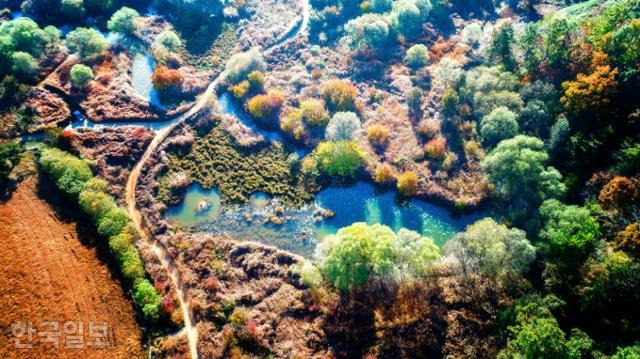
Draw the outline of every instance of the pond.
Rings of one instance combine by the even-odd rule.
[[[431,238],[441,246],[455,234],[482,217],[485,213],[477,213],[455,217],[445,209],[431,203],[417,199],[401,202],[394,191],[377,191],[374,185],[364,182],[358,182],[350,187],[334,187],[323,190],[316,197],[315,203],[306,207],[295,209],[288,209],[277,215],[283,208],[278,202],[261,193],[253,194],[249,205],[224,207],[215,217],[195,215],[198,201],[207,198],[199,185],[193,185],[188,188],[186,197],[183,203],[168,210],[167,217],[170,221],[191,231],[230,235],[275,246],[311,258],[317,241],[326,235],[336,233],[338,229],[356,222],[379,223],[387,225],[396,231],[403,227],[417,231]],[[327,209],[336,213],[333,217],[317,222],[316,215],[318,209]],[[277,224],[271,220],[275,217],[285,219],[285,223]]]
[[[132,65],[132,85],[137,93],[155,105],[162,108],[163,106],[158,97],[158,93],[153,86],[151,79],[153,73],[155,69],[155,62],[152,56],[147,53],[137,53],[134,57]]]
[[[194,225],[201,222],[214,220],[219,216],[221,209],[221,197],[217,190],[213,189],[205,189],[198,184],[192,184],[187,189],[185,198],[180,205],[170,208],[166,213],[167,217],[185,226]]]

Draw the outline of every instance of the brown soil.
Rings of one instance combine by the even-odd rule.
[[[70,203],[54,193],[51,183],[41,182],[32,177],[21,183],[8,201],[0,202],[0,358],[143,358],[144,353],[141,343],[141,330],[136,321],[132,304],[125,296],[119,280],[113,277],[113,268],[106,258],[104,244],[100,242],[95,231]],[[33,349],[15,349],[11,323],[32,322],[35,331],[31,342]],[[67,321],[83,323],[83,344],[81,349],[65,348],[68,343],[62,324]],[[108,322],[108,348],[99,348],[87,344],[95,339],[89,333],[89,322],[97,323]],[[38,333],[51,331],[50,327],[42,326],[43,321],[59,321],[59,349],[50,343],[41,343]],[[24,335],[21,342],[29,342]]]

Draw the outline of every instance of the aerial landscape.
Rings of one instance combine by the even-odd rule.
[[[363,358],[640,359],[640,0],[0,0],[0,358]]]

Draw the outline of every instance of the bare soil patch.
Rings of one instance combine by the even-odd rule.
[[[118,278],[114,278],[104,247],[94,230],[72,205],[54,192],[52,184],[32,177],[19,184],[9,200],[0,203],[0,358],[141,358],[145,356],[141,341],[142,334],[131,303],[126,297]],[[16,349],[11,323],[32,322],[35,330],[31,342],[24,336],[20,338],[22,343],[32,344],[32,349]],[[83,324],[82,348],[66,348],[71,341],[63,329],[63,324],[68,321]],[[105,349],[88,345],[96,339],[90,333],[90,322],[97,324],[108,323],[107,339],[109,344]],[[60,332],[58,349],[51,343],[41,342],[40,332]],[[46,320],[60,323],[57,331],[40,324]]]

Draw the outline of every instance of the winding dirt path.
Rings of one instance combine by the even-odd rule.
[[[207,103],[219,84],[226,77],[226,70],[220,73],[200,96],[193,107],[186,113],[176,119],[174,123],[157,131],[154,138],[145,151],[139,162],[132,169],[125,188],[125,200],[129,214],[142,238],[150,247],[159,260],[162,266],[169,274],[172,284],[176,291],[183,314],[184,320],[184,329],[187,335],[192,359],[198,359],[197,343],[198,339],[197,329],[192,319],[192,314],[188,301],[186,291],[183,287],[178,271],[164,247],[149,234],[145,230],[141,215],[136,206],[136,187],[143,167],[155,151],[176,126],[198,113]],[[295,38],[307,29],[311,7],[308,0],[301,0],[303,7],[302,19],[297,17],[287,33],[283,37],[264,49],[263,53],[267,53],[276,47],[282,45]]]

